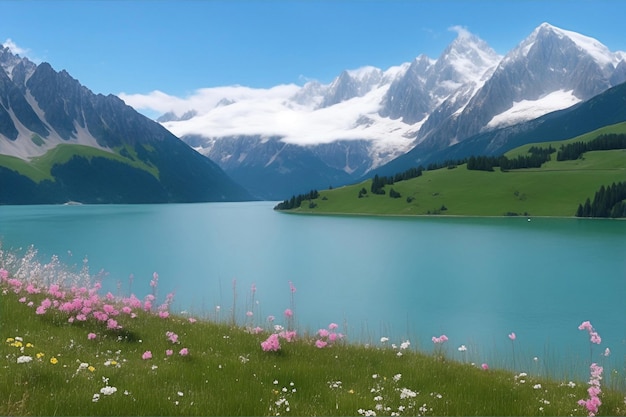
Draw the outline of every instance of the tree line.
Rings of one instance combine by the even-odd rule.
[[[308,201],[312,202],[312,200],[319,198],[319,192],[316,190],[312,190],[305,194],[294,195],[289,199],[277,204],[274,208],[274,210],[287,210],[296,208],[300,207],[303,201]]]
[[[494,171],[494,167],[500,167],[501,171],[506,171],[515,169],[538,168],[551,159],[550,155],[556,151],[551,145],[547,148],[532,146],[529,150],[530,155],[520,155],[515,158],[510,159],[505,156],[472,156],[467,159],[467,169],[471,170]]]
[[[583,153],[591,151],[602,150],[626,149],[626,134],[603,134],[588,142],[575,142],[570,144],[562,145],[557,153],[557,161],[574,160],[579,159]]]
[[[578,208],[576,212],[576,217],[586,217],[617,218],[626,217],[626,182],[619,182],[607,187],[603,185],[595,194],[592,202],[588,197],[584,204],[579,204]]]
[[[421,176],[424,170],[423,166],[420,166],[416,168],[411,168],[405,171],[396,174],[392,176],[380,176],[376,174],[372,180],[370,191],[374,194],[378,194],[382,195],[385,194],[384,185],[392,185],[397,182],[414,178]]]

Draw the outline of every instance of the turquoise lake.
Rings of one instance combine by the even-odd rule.
[[[273,212],[273,202],[167,205],[0,206],[0,239],[3,249],[23,250],[34,244],[43,263],[56,254],[65,265],[80,267],[85,256],[92,274],[105,270],[104,287],[115,293],[118,287],[142,297],[149,293],[153,271],[159,274],[159,298],[175,290],[175,310],[226,321],[234,315],[240,324],[246,324],[246,311],[252,311],[254,324],[262,325],[270,314],[280,323],[285,309],[293,305],[300,332],[314,331],[335,321],[350,341],[380,345],[380,337],[389,337],[389,344],[410,340],[411,348],[432,351],[431,337],[446,334],[450,340],[443,346],[447,355],[456,359],[564,378],[588,379],[589,359],[605,365],[605,377],[626,386],[626,221],[606,220],[528,218],[495,218],[312,216]],[[577,327],[588,319],[604,340],[590,351],[589,336]],[[513,342],[506,336],[513,331],[518,338]],[[609,358],[601,355],[607,346],[611,351]],[[465,353],[457,350],[462,344],[469,348]],[[297,292],[290,292],[290,280]]]

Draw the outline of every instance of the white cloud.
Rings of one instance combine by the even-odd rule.
[[[281,137],[283,141],[303,145],[332,142],[338,140],[364,139],[383,142],[397,146],[409,145],[411,141],[404,135],[417,127],[404,124],[399,120],[392,120],[379,116],[378,112],[386,87],[375,89],[366,95],[348,100],[326,108],[317,108],[312,105],[302,105],[291,99],[303,88],[295,85],[281,85],[268,89],[256,89],[239,86],[232,86],[200,89],[185,98],[171,96],[157,90],[147,95],[120,93],[119,97],[138,110],[153,110],[161,114],[172,111],[179,116],[193,109],[197,115],[189,120],[168,122],[163,125],[177,136],[200,135],[208,138],[247,135],[276,136]]]
[[[3,45],[8,48],[10,52],[16,55],[19,55],[23,57],[27,56],[30,50],[19,47],[11,38],[7,38]]]
[[[456,32],[459,37],[462,38],[468,38],[472,36],[472,35],[466,27],[458,25],[456,25],[448,28],[449,32],[450,31]]]

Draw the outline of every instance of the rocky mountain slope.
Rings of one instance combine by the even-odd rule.
[[[194,202],[201,201],[239,201],[253,198],[248,192],[225,174],[216,164],[195,151],[157,123],[138,113],[116,96],[95,95],[64,71],[57,72],[47,63],[37,64],[11,53],[8,48],[0,47],[0,204],[63,203],[67,201],[90,203]]]

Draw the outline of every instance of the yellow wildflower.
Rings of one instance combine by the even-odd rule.
[[[45,357],[45,354],[41,352],[40,352],[36,354],[36,358],[39,359],[41,359],[44,355]]]
[[[29,343],[26,344],[27,349],[28,348],[31,348],[35,346],[33,344],[29,342]]]
[[[6,343],[11,343],[15,341],[15,339],[10,337],[6,339]]]
[[[56,357],[52,357],[51,359],[50,357],[50,363],[53,364],[53,365],[58,363],[58,361]]]
[[[117,365],[117,361],[113,360],[110,361],[112,362],[110,362],[112,366],[116,366]]]
[[[95,367],[91,366],[90,365],[87,369],[91,372],[94,372],[95,371]]]

